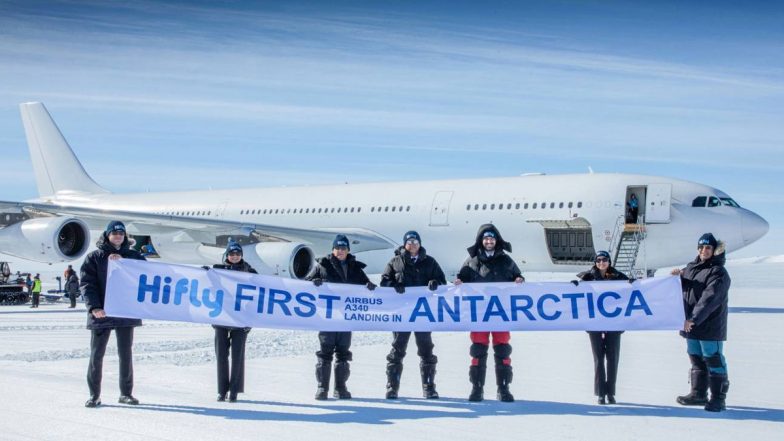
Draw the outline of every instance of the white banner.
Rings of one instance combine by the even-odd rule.
[[[577,287],[570,283],[495,283],[440,286],[437,291],[430,291],[425,287],[407,288],[402,296],[390,288],[377,287],[373,292],[363,286],[325,283],[319,287],[305,281],[226,270],[207,270],[188,266],[122,259],[109,262],[105,311],[110,316],[216,324],[228,326],[331,331],[505,331],[530,330],[680,330],[684,321],[680,280],[678,276],[644,279],[630,284],[625,281],[582,282]]]

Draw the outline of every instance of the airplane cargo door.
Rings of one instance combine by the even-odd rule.
[[[671,193],[672,185],[668,183],[663,184],[649,184],[647,187],[646,202],[645,219],[646,223],[669,223],[671,219]]]
[[[450,203],[453,196],[453,191],[438,191],[434,197],[430,215],[430,226],[448,226],[449,224],[448,220],[449,208]]]

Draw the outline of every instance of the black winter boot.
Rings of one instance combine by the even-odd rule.
[[[483,388],[486,376],[486,365],[479,363],[481,364],[469,367],[469,379],[473,386],[472,390],[469,396],[468,400],[472,402],[479,402],[483,401]]]
[[[512,381],[512,366],[502,364],[495,367],[498,390],[497,393],[497,400],[504,402],[514,402],[514,398],[509,389],[509,385]]]
[[[704,408],[706,411],[719,412],[726,409],[725,401],[729,386],[729,383],[727,375],[715,374],[711,374],[709,378],[709,383],[711,394],[710,400],[707,403]]]
[[[420,363],[420,371],[422,380],[423,394],[424,398],[429,399],[438,399],[439,396],[435,388],[434,378],[436,373],[436,363]]]
[[[330,362],[325,362],[320,360],[317,364],[316,367],[317,391],[315,395],[315,400],[327,400],[332,367]]]
[[[397,399],[403,367],[402,363],[391,363],[391,362],[387,364],[386,372],[387,376],[386,395],[386,399]]]
[[[689,406],[697,405],[702,406],[707,403],[708,377],[708,373],[707,369],[699,369],[692,366],[691,373],[691,391],[689,394],[682,396],[678,396],[676,400],[679,404]]]
[[[333,395],[335,398],[342,399],[352,399],[351,393],[347,390],[346,383],[350,375],[350,370],[348,361],[337,361],[335,364],[335,389]]]

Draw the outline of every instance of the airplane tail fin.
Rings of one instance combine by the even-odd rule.
[[[60,193],[83,193],[92,194],[109,192],[100,186],[87,174],[43,104],[39,102],[20,103],[20,110],[32,161],[39,197],[48,196]]]

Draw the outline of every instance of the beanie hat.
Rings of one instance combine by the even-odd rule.
[[[713,233],[706,233],[702,235],[698,241],[698,246],[703,245],[709,245],[713,247],[714,249],[717,247],[718,243],[717,239],[711,234]]]
[[[333,241],[332,247],[333,249],[341,247],[344,247],[350,250],[349,240],[346,236],[342,234],[338,234]]]
[[[495,232],[491,230],[488,230],[483,233],[482,237],[489,237],[496,238],[497,236]]]
[[[412,230],[405,233],[403,240],[404,245],[408,240],[413,239],[421,243],[421,239],[419,234],[418,233],[418,232]]]
[[[600,250],[595,253],[595,259],[601,257],[606,258],[611,265],[611,257],[608,251]]]
[[[108,235],[112,233],[111,232],[115,231],[119,231],[125,233],[126,233],[126,229],[124,224],[120,221],[111,221],[107,226],[104,232]]]
[[[243,254],[243,250],[240,244],[234,241],[229,241],[225,252],[227,256],[231,253],[234,252],[238,252],[242,255]]]

